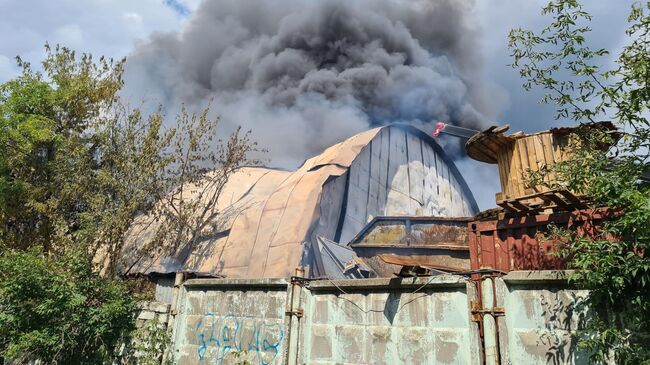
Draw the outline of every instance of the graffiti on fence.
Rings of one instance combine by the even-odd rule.
[[[253,354],[257,359],[259,365],[267,365],[273,363],[280,351],[284,332],[281,324],[266,321],[260,318],[248,317],[240,317],[230,314],[219,317],[212,313],[208,313],[197,323],[194,333],[196,339],[198,360],[203,361],[210,361],[215,364],[222,364],[226,356],[231,352]],[[214,356],[209,356],[208,351],[212,345],[215,349]]]

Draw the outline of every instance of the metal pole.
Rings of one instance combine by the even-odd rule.
[[[500,364],[499,359],[496,320],[494,316],[486,312],[488,312],[494,309],[495,305],[494,300],[495,299],[494,292],[495,286],[494,286],[494,277],[489,277],[481,282],[482,302],[483,310],[487,313],[483,317],[485,353],[485,365],[496,365]]]
[[[479,131],[467,128],[450,125],[446,124],[444,128],[439,132],[444,133],[451,135],[462,138],[467,138],[467,139],[471,138],[474,134],[479,133]]]
[[[294,365],[298,364],[298,356],[300,341],[300,319],[302,315],[301,303],[302,283],[301,281],[292,279],[291,283],[288,307],[285,313],[288,315],[287,328],[287,350],[285,356],[285,365]],[[295,270],[295,279],[304,278],[304,268],[298,266]]]
[[[180,272],[176,272],[175,277],[173,291],[172,302],[169,314],[169,318],[167,326],[167,331],[171,337],[171,344],[176,343],[175,338],[175,320],[178,310],[180,301],[181,287],[184,281],[184,273]],[[170,351],[174,349],[164,349],[162,363],[166,363]]]

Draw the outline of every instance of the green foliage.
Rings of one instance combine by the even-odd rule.
[[[75,364],[103,364],[111,359],[113,350],[132,330],[135,305],[123,283],[102,278],[93,272],[90,258],[76,250],[68,250],[56,259],[44,255],[37,250],[19,251],[10,250],[0,255],[0,358],[10,359],[16,363],[25,363],[38,359],[46,363]]]
[[[182,108],[176,119],[177,127],[170,144],[170,162],[165,171],[164,190],[170,192],[160,198],[160,203],[155,206],[150,217],[160,223],[156,232],[156,239],[151,240],[142,250],[153,252],[154,247],[163,248],[168,252],[177,252],[181,249],[187,253],[192,252],[189,248],[201,241],[204,237],[216,232],[223,231],[224,218],[235,213],[230,207],[226,212],[217,209],[217,203],[230,176],[243,166],[259,164],[260,160],[250,159],[246,156],[256,150],[256,143],[250,140],[250,132],[243,133],[238,129],[226,140],[213,141],[218,121],[208,117],[209,108],[198,114],[189,114],[186,109]],[[178,254],[176,258],[185,259]],[[219,168],[213,169],[207,168],[215,166]]]
[[[540,174],[531,174],[531,184],[544,183],[546,174],[555,173],[562,186],[594,198],[594,205],[621,208],[624,214],[611,220],[600,235],[590,238],[562,232],[568,243],[563,251],[578,272],[572,279],[591,290],[587,304],[600,314],[590,319],[579,345],[591,351],[592,363],[650,364],[650,259],[648,255],[650,236],[650,185],[647,178],[650,167],[650,123],[647,118],[650,102],[650,14],[650,2],[633,6],[629,19],[630,26],[626,34],[631,38],[618,57],[618,68],[602,72],[599,58],[609,53],[604,49],[594,50],[587,45],[588,23],[591,18],[575,0],[555,0],[545,7],[542,13],[553,15],[552,23],[538,34],[528,30],[514,29],[509,37],[514,60],[513,66],[519,70],[527,90],[538,85],[548,91],[541,101],[558,105],[557,118],[568,118],[581,122],[612,118],[620,129],[617,133],[589,128],[579,129],[573,144],[576,153],[571,160],[544,168]]]
[[[227,357],[231,357],[236,360],[234,360],[234,364],[237,365],[252,365],[252,364],[249,360],[245,359],[248,355],[248,351],[242,350],[244,351],[238,351],[232,350],[227,353]]]
[[[160,111],[144,117],[139,109],[124,106],[118,98],[125,61],[97,60],[86,54],[79,56],[67,48],[46,46],[46,56],[40,73],[18,58],[23,73],[15,79],[0,85],[0,249],[2,253],[0,312],[0,349],[4,357],[18,362],[39,359],[49,363],[97,363],[107,359],[116,343],[133,321],[131,296],[116,276],[118,267],[125,259],[138,261],[139,257],[124,254],[124,245],[136,217],[149,213],[162,224],[154,235],[159,238],[136,253],[161,252],[163,239],[174,243],[170,249],[195,240],[220,213],[214,206],[228,177],[243,165],[254,163],[246,155],[255,148],[248,135],[235,131],[225,142],[215,139],[218,119],[209,118],[209,108],[198,114],[183,110],[177,117],[177,128],[165,129]],[[202,188],[196,187],[198,181],[205,182]]]
[[[136,362],[140,365],[171,365],[171,354],[168,352],[171,345],[171,338],[170,333],[167,329],[166,325],[154,320],[150,322],[144,327],[135,330],[132,341],[134,345],[130,355],[134,358],[130,362]]]
[[[0,195],[2,226],[1,239],[6,244],[23,248],[39,244],[46,250],[52,250],[52,245],[59,235],[68,233],[67,222],[58,213],[80,203],[61,193],[68,189],[57,181],[60,177],[93,162],[88,158],[81,157],[91,148],[87,137],[81,134],[101,112],[102,108],[112,103],[121,85],[119,74],[120,65],[102,59],[98,64],[94,64],[90,56],[85,55],[76,63],[74,51],[56,48],[54,52],[46,45],[47,57],[43,64],[46,75],[33,71],[29,65],[18,60],[24,71],[21,76],[0,86],[0,122],[2,135],[0,139],[0,155],[5,156],[0,162],[2,191],[8,193]]]
[[[0,86],[0,199],[0,244],[9,247],[24,249],[40,245],[44,252],[54,253],[72,243],[78,243],[94,257],[99,251],[104,257],[114,255],[120,250],[124,234],[136,213],[149,209],[160,196],[160,176],[169,159],[162,152],[169,143],[174,131],[162,131],[162,117],[158,112],[144,119],[138,109],[129,111],[118,103],[117,93],[122,86],[123,63],[101,58],[96,64],[90,55],[83,55],[78,59],[72,50],[57,47],[53,50],[46,46],[47,56],[43,64],[44,74],[32,70],[29,64],[18,61],[24,68],[21,76]],[[112,269],[113,260],[107,260],[107,268]]]
[[[176,119],[177,128],[163,129],[163,115],[159,112],[144,117],[138,109],[130,109],[120,103],[116,95],[122,86],[123,61],[115,62],[101,58],[96,64],[88,54],[77,58],[72,50],[57,47],[53,50],[46,46],[47,56],[43,64],[44,74],[32,70],[30,65],[18,61],[24,68],[21,76],[0,86],[0,246],[24,249],[40,245],[44,252],[54,253],[70,244],[79,244],[100,262],[105,272],[113,272],[124,243],[125,236],[137,214],[151,212],[163,223],[152,244],[160,245],[162,238],[172,242],[171,251],[182,243],[193,241],[219,213],[215,209],[216,202],[228,177],[242,166],[257,163],[246,156],[256,148],[248,133],[241,134],[239,129],[224,141],[215,139],[219,119],[209,118],[209,107],[200,113],[190,113],[183,107]],[[206,181],[200,190],[196,186],[199,181]]]

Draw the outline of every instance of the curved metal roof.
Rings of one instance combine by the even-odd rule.
[[[432,137],[414,127],[403,125],[394,125],[369,130],[353,136],[326,149],[323,153],[307,160],[295,171],[284,171],[260,167],[246,167],[232,175],[220,197],[217,208],[221,213],[212,226],[217,227],[213,232],[205,233],[203,239],[190,247],[185,246],[172,253],[158,253],[142,252],[141,247],[155,236],[156,224],[150,216],[139,217],[131,229],[124,252],[124,274],[168,273],[182,271],[208,275],[235,277],[284,277],[290,275],[303,258],[304,246],[321,215],[321,199],[323,188],[331,179],[345,174],[365,146],[369,144],[382,128],[399,128],[415,135],[432,146],[447,164],[474,211],[478,211],[476,203],[460,173]]]

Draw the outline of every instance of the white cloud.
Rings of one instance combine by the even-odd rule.
[[[125,12],[122,17],[125,25],[125,26],[137,31],[138,30],[144,25],[142,17],[140,14],[132,12]]]
[[[194,12],[199,6],[202,2],[202,0],[183,0],[179,2],[183,3],[191,12]]]
[[[7,75],[8,78],[16,75],[17,71],[15,67],[15,62],[6,56],[0,55],[0,75]]]
[[[15,56],[19,55],[33,64],[37,64],[44,56],[43,46],[45,42],[67,46],[81,52],[89,52],[96,56],[103,55],[115,58],[127,56],[137,41],[148,38],[153,32],[175,30],[181,28],[184,18],[162,0],[88,0],[84,1],[70,0],[24,0],[20,1],[0,0],[0,33],[2,37],[0,44],[0,83],[5,81],[16,75],[18,71],[13,60]],[[194,1],[184,0],[188,9],[195,9]]]
[[[81,28],[78,24],[67,24],[57,28],[53,33],[57,43],[63,44],[73,49],[83,48],[84,44],[84,36],[83,32]]]

